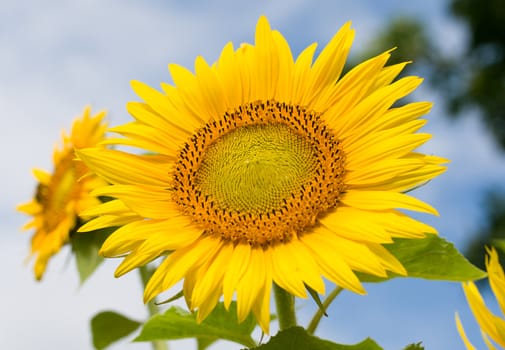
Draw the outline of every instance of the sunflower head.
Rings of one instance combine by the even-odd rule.
[[[108,139],[107,143],[133,146],[150,152],[142,155],[115,150],[83,149],[77,154],[91,169],[110,183],[94,193],[116,198],[85,213],[101,216],[81,227],[81,231],[121,225],[104,243],[100,252],[107,257],[126,256],[116,272],[118,276],[168,253],[146,286],[146,302],[184,279],[184,294],[190,309],[198,311],[198,320],[204,319],[223,295],[225,307],[236,297],[238,320],[243,320],[252,310],[265,333],[269,328],[269,308],[272,282],[295,296],[307,297],[306,286],[324,294],[325,279],[357,293],[365,293],[355,271],[386,277],[389,271],[405,275],[405,269],[383,246],[397,238],[421,238],[427,233],[437,233],[433,228],[411,218],[398,209],[404,209],[437,214],[434,208],[404,193],[444,172],[444,159],[415,152],[416,148],[428,140],[430,135],[416,132],[426,123],[420,117],[430,110],[431,102],[417,102],[401,105],[396,101],[411,93],[423,80],[412,76],[395,80],[407,63],[386,66],[390,51],[365,61],[342,76],[342,70],[354,36],[349,24],[344,25],[314,60],[316,44],[310,45],[294,59],[286,40],[261,16],[257,25],[254,44],[243,44],[236,50],[231,43],[225,46],[217,62],[209,66],[202,57],[196,58],[194,72],[177,65],[169,65],[173,84],[162,83],[160,92],[138,81],[131,86],[144,102],[130,102],[127,107],[134,121],[111,129],[122,137]]]
[[[467,282],[462,284],[467,301],[474,316],[481,329],[482,336],[489,350],[496,349],[492,342],[493,341],[505,349],[505,274],[499,260],[498,252],[493,248],[487,249],[486,268],[488,275],[488,279],[493,293],[497,301],[502,314],[501,316],[496,315],[491,312],[486,305],[474,282]],[[456,312],[456,323],[458,331],[465,345],[468,350],[474,350],[475,348],[468,339],[466,335],[458,314]]]
[[[31,254],[36,256],[34,271],[37,281],[42,278],[49,259],[60,250],[63,245],[68,241],[71,231],[75,228],[78,218],[78,214],[84,210],[99,204],[99,200],[90,194],[91,190],[105,184],[102,180],[93,175],[83,176],[88,174],[88,168],[80,161],[75,160],[74,149],[97,146],[105,138],[106,125],[103,121],[105,111],[91,117],[90,108],[86,108],[82,116],[74,121],[69,136],[63,131],[62,138],[62,147],[55,147],[53,155],[53,162],[54,168],[52,173],[39,169],[34,169],[33,173],[38,182],[34,196],[29,202],[19,205],[17,210],[33,217],[22,229],[26,230],[35,229],[31,244]]]

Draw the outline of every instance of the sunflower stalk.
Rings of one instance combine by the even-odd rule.
[[[326,298],[323,302],[321,307],[319,307],[317,311],[314,315],[309,324],[307,327],[307,332],[312,335],[316,330],[322,317],[325,313],[329,306],[338,295],[342,292],[343,288],[339,287],[336,287]]]
[[[154,271],[150,269],[145,265],[139,267],[139,271],[142,283],[144,287],[145,287],[151,276]],[[153,316],[159,313],[159,308],[156,304],[156,300],[152,300],[147,303],[147,308],[150,316]],[[169,347],[167,343],[163,341],[152,341],[153,350],[169,350]]]
[[[295,306],[295,301],[294,296],[287,292],[276,284],[274,283],[273,287],[278,318],[280,331],[297,325],[296,319]]]

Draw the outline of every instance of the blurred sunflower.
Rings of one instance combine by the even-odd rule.
[[[496,349],[490,338],[505,350],[505,318],[494,315],[487,307],[474,282],[468,282],[463,284],[463,288],[467,301],[474,316],[481,329],[482,336],[489,350],[490,349]],[[499,257],[497,251],[493,248],[487,250],[488,255],[486,261],[486,267],[488,274],[489,283],[503,315],[505,315],[505,275],[499,261]],[[467,337],[464,330],[458,314],[456,312],[456,323],[458,331],[468,350],[474,350],[475,348],[470,342]]]
[[[74,160],[75,156],[74,148],[93,147],[104,139],[107,126],[102,121],[106,112],[99,113],[94,116],[90,116],[90,108],[86,108],[82,116],[74,120],[70,136],[63,131],[62,138],[63,144],[61,148],[55,147],[53,157],[54,171],[50,173],[37,168],[33,169],[33,173],[38,182],[36,192],[31,201],[18,206],[17,210],[34,217],[22,228],[25,230],[36,229],[31,241],[31,255],[36,255],[34,270],[37,281],[42,278],[48,262],[51,257],[56,254],[69,239],[70,232],[74,229],[78,219],[78,214],[84,210],[99,204],[100,202],[96,196],[90,195],[90,191],[96,187],[106,185],[103,180],[94,175],[89,175],[78,181],[82,177],[88,173],[88,168],[80,161]]]
[[[280,32],[271,30],[266,18],[261,16],[257,25],[254,45],[244,44],[236,50],[231,43],[226,45],[216,63],[209,66],[201,56],[195,60],[195,74],[178,65],[168,65],[174,84],[161,83],[163,93],[135,80],[131,86],[144,102],[130,102],[127,107],[135,121],[111,129],[122,136],[105,143],[133,146],[156,154],[140,155],[114,150],[84,149],[77,154],[94,172],[112,184],[92,193],[117,198],[85,213],[101,217],[87,223],[82,230],[124,225],[109,237],[100,252],[107,257],[126,257],[116,270],[116,277],[168,253],[146,286],[144,297],[146,302],[184,278],[184,295],[190,309],[198,309],[197,320],[205,319],[223,294],[226,307],[236,293],[238,320],[243,320],[252,310],[265,333],[269,330],[269,309],[272,281],[294,296],[307,297],[306,286],[322,294],[326,289],[322,277],[357,293],[365,292],[354,270],[382,277],[389,271],[405,276],[405,268],[382,246],[397,237],[420,238],[436,230],[401,213],[398,208],[437,214],[432,207],[402,192],[414,188],[443,172],[445,159],[412,152],[431,137],[417,132],[426,122],[418,118],[430,110],[431,104],[425,101],[392,108],[394,103],[414,90],[423,80],[414,76],[393,81],[407,63],[384,67],[391,53],[386,52],[359,65],[341,78],[341,73],[354,36],[349,24],[344,25],[313,62],[316,44],[310,45],[294,60],[288,44]]]

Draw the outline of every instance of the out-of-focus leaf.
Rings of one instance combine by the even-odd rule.
[[[492,241],[492,245],[499,249],[502,253],[505,253],[505,240],[503,239],[496,239]]]
[[[113,343],[135,331],[141,324],[140,322],[132,320],[122,315],[112,311],[105,311],[94,316],[91,321],[92,338],[95,349],[104,349]]]
[[[81,284],[85,282],[87,278],[89,278],[99,265],[103,262],[103,258],[97,254],[105,239],[117,228],[106,228],[104,229],[81,233],[73,233],[70,240],[73,252],[75,256],[76,262]]]
[[[197,338],[197,350],[204,350],[206,349],[216,341],[217,341],[217,339],[205,338]]]

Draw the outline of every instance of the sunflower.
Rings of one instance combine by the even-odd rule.
[[[18,206],[17,210],[34,217],[31,221],[23,226],[23,230],[36,229],[31,241],[31,255],[36,255],[34,270],[37,281],[42,278],[48,262],[51,257],[56,254],[69,239],[70,232],[74,229],[77,222],[79,213],[100,203],[96,196],[89,195],[91,190],[105,184],[103,180],[94,175],[85,177],[81,181],[77,181],[89,171],[81,161],[74,160],[75,156],[74,148],[93,147],[103,140],[107,126],[102,121],[106,112],[99,113],[94,116],[90,116],[90,109],[86,108],[82,116],[74,120],[70,136],[63,131],[62,138],[63,144],[61,148],[55,147],[53,158],[54,169],[52,173],[36,168],[33,173],[38,182],[36,192],[31,201]]]
[[[112,196],[114,200],[87,211],[87,215],[101,215],[81,228],[87,230],[123,225],[103,243],[101,254],[107,257],[125,257],[115,272],[119,276],[162,255],[163,259],[146,286],[144,298],[147,302],[184,279],[183,294],[190,309],[196,311],[199,322],[206,317],[223,295],[224,306],[229,306],[235,294],[239,322],[252,311],[264,331],[268,333],[270,296],[273,283],[296,297],[307,297],[306,285],[322,295],[325,291],[324,278],[356,293],[365,292],[354,271],[385,277],[389,271],[405,276],[405,268],[383,246],[397,237],[420,238],[437,230],[410,217],[397,209],[404,209],[437,214],[430,205],[403,193],[429,180],[444,171],[442,158],[412,152],[430,138],[429,134],[416,133],[426,122],[418,118],[430,110],[431,103],[420,102],[392,108],[394,103],[414,90],[423,80],[414,76],[393,81],[407,63],[385,67],[390,51],[362,63],[341,77],[341,73],[354,36],[349,24],[344,25],[313,62],[316,44],[310,45],[294,60],[288,44],[280,33],[271,29],[266,17],[259,17],[254,44],[243,44],[236,50],[230,42],[211,66],[200,56],[195,60],[195,73],[175,64],[168,65],[174,84],[161,83],[162,93],[136,80],[131,85],[143,102],[130,102],[126,107],[135,120],[110,130],[122,135],[105,143],[132,146],[149,152],[141,155],[115,150],[84,149],[77,154],[94,172],[112,184],[94,191],[95,195]]]
[[[467,282],[462,285],[469,306],[481,329],[481,332],[488,349],[496,349],[490,338],[505,350],[505,318],[493,314],[487,307],[474,282]],[[505,275],[503,269],[500,264],[498,254],[494,248],[488,249],[488,255],[486,261],[486,267],[488,274],[489,283],[494,294],[497,300],[502,313],[505,315]],[[458,331],[465,345],[468,350],[474,350],[475,348],[470,342],[467,337],[464,330],[458,314],[456,312],[456,323]]]

